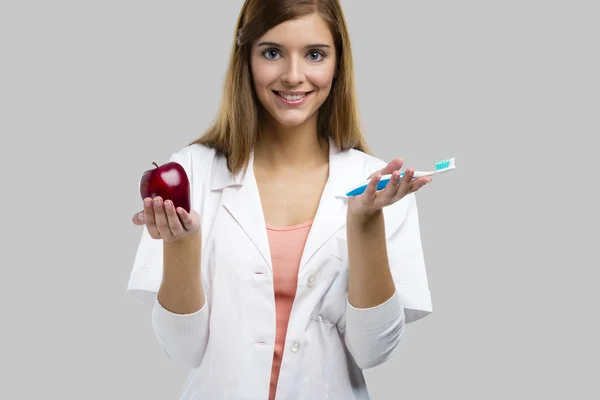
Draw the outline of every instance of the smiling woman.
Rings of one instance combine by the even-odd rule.
[[[415,193],[431,178],[413,179],[411,168],[399,179],[400,158],[387,163],[368,154],[358,120],[350,43],[339,0],[246,0],[239,17],[221,105],[216,120],[201,137],[170,157],[184,168],[190,180],[191,212],[174,206],[172,199],[145,198],[143,211],[134,216],[133,222],[144,226],[127,291],[152,308],[152,326],[161,347],[170,359],[193,368],[179,399],[360,399],[370,399],[362,371],[386,362],[398,346],[406,324],[427,316],[432,310],[421,242]],[[364,194],[347,197],[348,188],[372,175]],[[385,189],[377,190],[378,179],[384,174],[393,175]]]
[[[270,30],[258,40],[251,50],[251,65],[256,94],[260,102],[266,109],[266,117],[275,119],[278,123],[287,126],[295,126],[311,118],[317,119],[317,111],[329,96],[336,67],[336,53],[333,37],[325,21],[316,13],[302,18],[286,21]]]
[[[229,168],[234,175],[247,166],[250,154],[260,138],[260,131],[275,122],[291,127],[307,122],[326,145],[330,138],[341,151],[353,149],[368,153],[368,147],[361,132],[356,100],[352,54],[349,35],[341,6],[338,0],[309,0],[255,1],[249,0],[244,3],[236,27],[236,37],[225,79],[225,88],[216,122],[194,143],[210,146],[227,156]]]

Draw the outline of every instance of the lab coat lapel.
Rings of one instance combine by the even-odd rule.
[[[257,249],[268,266],[272,270],[271,256],[263,209],[253,168],[254,158],[252,152],[246,174],[242,176],[241,172],[236,177],[232,177],[227,170],[225,157],[220,157],[216,166],[212,186],[213,190],[223,190],[222,197],[222,203],[244,231]],[[300,264],[300,272],[321,247],[339,230],[345,226],[347,205],[347,198],[344,192],[357,182],[351,181],[357,176],[350,171],[354,166],[349,158],[351,153],[341,152],[330,138],[329,163],[329,176],[323,191],[315,217],[305,245]]]
[[[272,270],[270,251],[264,215],[262,208],[260,197],[253,169],[253,155],[251,155],[247,173],[240,179],[241,174],[234,178],[229,175],[224,159],[220,160],[221,164],[217,170],[217,174],[221,173],[221,177],[216,177],[213,189],[224,186],[222,196],[222,204],[228,211],[241,227],[257,249],[268,266]]]
[[[352,166],[348,159],[349,153],[345,152],[341,152],[330,138],[329,165],[329,175],[320,200],[319,206],[306,242],[300,265],[300,272],[315,254],[339,230],[345,226],[346,221],[347,199],[345,195],[346,190],[356,182],[350,182],[355,175],[350,172]]]
[[[334,195],[333,186],[329,180],[325,187],[310,231],[307,238],[301,260],[300,267],[300,272],[304,268],[318,250],[341,228],[345,225],[346,215],[346,209],[344,200]]]

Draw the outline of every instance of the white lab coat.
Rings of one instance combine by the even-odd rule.
[[[251,160],[247,175],[232,177],[227,169],[224,157],[217,155],[213,149],[200,145],[191,145],[173,154],[171,158],[184,167],[190,178],[192,207],[201,215],[202,241],[201,269],[207,304],[195,314],[177,315],[164,309],[155,299],[162,273],[162,241],[152,239],[144,227],[127,288],[128,292],[152,309],[152,323],[160,346],[171,359],[193,368],[179,398],[183,400],[247,399],[266,400],[268,396],[276,328],[272,267],[267,233]],[[355,309],[347,301],[348,253],[345,225],[347,205],[346,190],[386,165],[383,161],[355,150],[340,152],[331,141],[329,176],[301,259],[297,291],[290,317],[277,391],[277,399],[296,400],[330,400],[370,399],[361,370],[379,365],[390,357],[402,336],[405,325],[433,312],[421,242],[416,200],[413,194],[384,209],[389,262],[397,290],[393,297],[381,306],[370,309]]]

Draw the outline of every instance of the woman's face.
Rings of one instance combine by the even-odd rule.
[[[316,116],[316,112],[326,99],[331,89],[336,67],[336,54],[332,35],[325,21],[316,13],[301,18],[287,21],[274,27],[255,42],[251,51],[251,63],[256,94],[263,106],[276,121],[285,126],[297,126]]]

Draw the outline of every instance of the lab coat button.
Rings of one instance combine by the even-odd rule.
[[[314,285],[316,281],[316,277],[314,273],[311,273],[308,278],[307,283],[308,286],[310,287],[314,286]]]
[[[300,349],[301,345],[300,342],[296,341],[294,341],[291,348],[292,352],[297,353]]]

